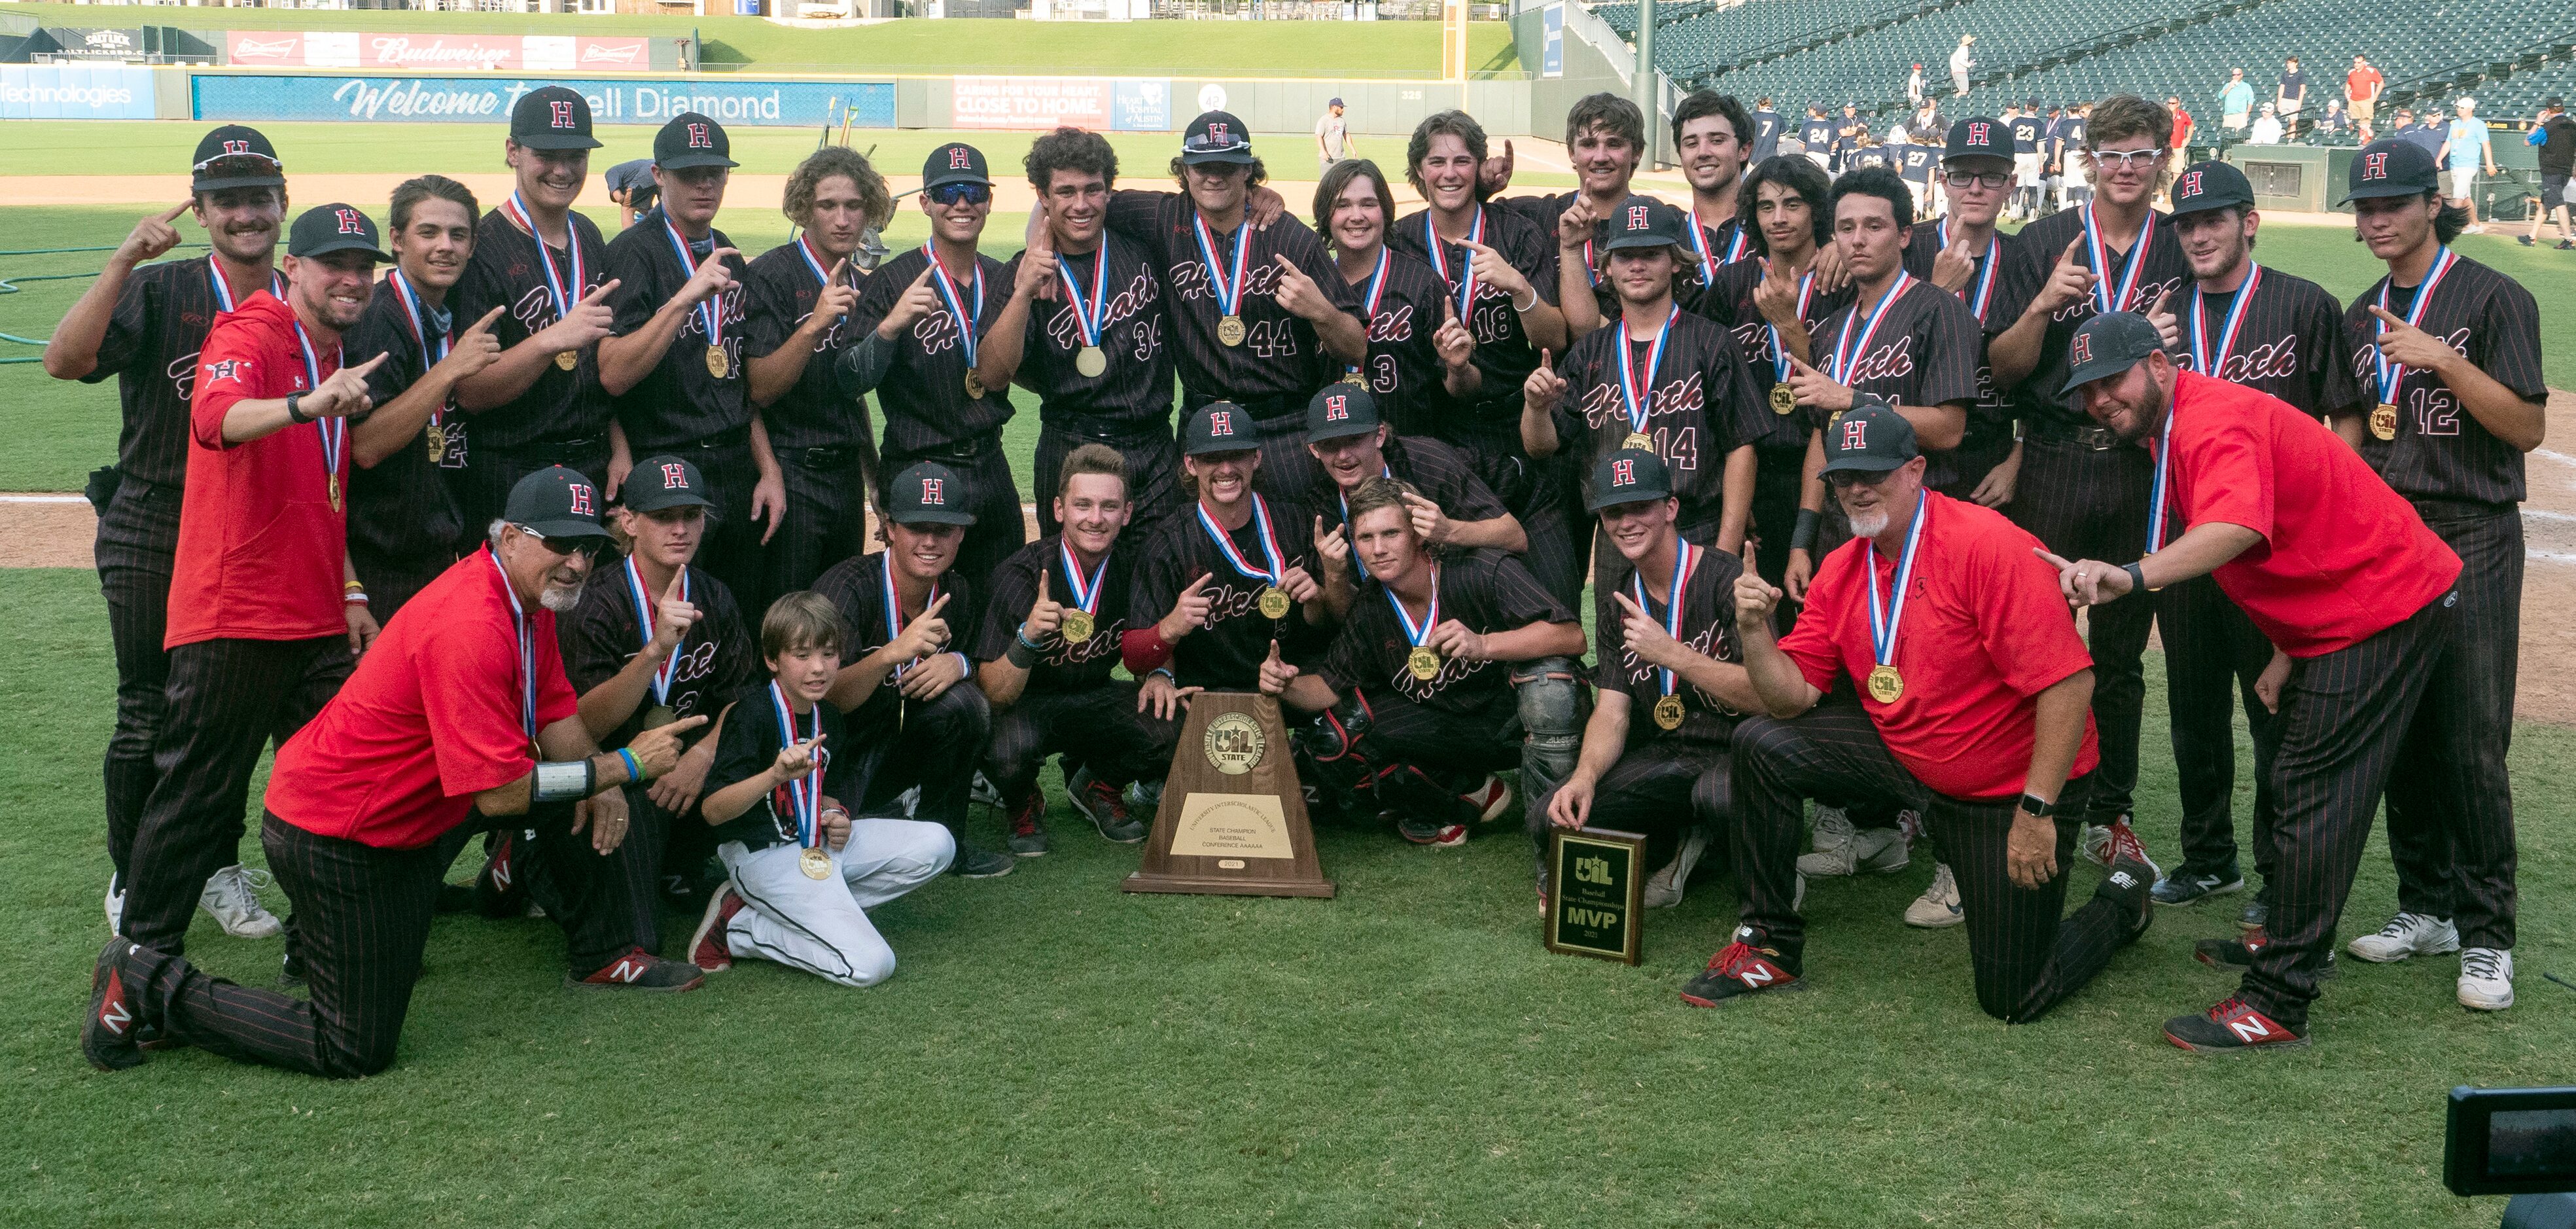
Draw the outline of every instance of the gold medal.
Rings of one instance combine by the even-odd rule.
[[[1086,642],[1093,637],[1095,630],[1094,617],[1089,613],[1076,609],[1065,612],[1061,630],[1062,638],[1071,643]]]
[[[809,878],[817,880],[827,879],[833,870],[829,854],[821,847],[804,848],[799,857],[799,868]]]
[[[578,364],[578,356],[576,351],[565,351],[557,354],[554,360],[555,366],[564,371],[569,372],[575,370]]]
[[[1621,446],[1623,450],[1641,451],[1651,453],[1655,451],[1652,439],[1643,432],[1632,432],[1623,439]]]
[[[1085,378],[1096,378],[1105,373],[1108,363],[1104,350],[1098,346],[1086,345],[1081,348],[1076,356],[1075,365],[1077,372]]]
[[[679,719],[674,708],[667,705],[655,705],[645,712],[641,729],[650,730],[671,724]]]
[[[2381,403],[2370,413],[2369,426],[2373,437],[2383,441],[2392,440],[2396,437],[2399,419],[2399,410],[2395,404]]]
[[[967,398],[971,400],[976,400],[984,397],[986,390],[978,375],[970,369],[963,378],[963,385]]]
[[[1892,704],[1902,696],[1904,687],[1901,675],[1892,665],[1881,664],[1874,667],[1866,677],[1865,684],[1870,696],[1882,704]]]
[[[706,352],[705,364],[710,375],[719,380],[727,378],[730,365],[725,351],[719,346],[709,346]]]
[[[443,461],[446,451],[447,439],[444,427],[436,422],[427,425],[425,434],[428,454],[432,464],[436,465]]]
[[[1276,620],[1283,618],[1289,613],[1292,603],[1285,590],[1273,584],[1264,588],[1259,595],[1258,607],[1262,616]]]
[[[1443,665],[1442,656],[1435,650],[1421,645],[1411,650],[1407,660],[1407,669],[1417,680],[1428,682],[1437,676]]]
[[[1235,315],[1225,315],[1220,318],[1217,328],[1217,335],[1220,343],[1228,347],[1237,347],[1243,344],[1246,336],[1246,330],[1242,319]]]
[[[1660,728],[1667,731],[1679,729],[1684,720],[1684,705],[1678,695],[1668,694],[1658,699],[1652,710],[1653,719]]]
[[[1797,407],[1795,392],[1787,384],[1775,384],[1769,394],[1769,403],[1772,410],[1776,415],[1786,416],[1794,412]]]
[[[339,476],[335,473],[329,476],[327,482],[327,494],[330,506],[335,512],[342,509],[342,488]]]

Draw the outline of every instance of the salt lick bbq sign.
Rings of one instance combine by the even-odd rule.
[[[389,69],[466,69],[522,71],[641,71],[651,68],[647,38],[548,36],[434,35],[389,33],[230,31],[225,36],[228,63],[239,66]]]

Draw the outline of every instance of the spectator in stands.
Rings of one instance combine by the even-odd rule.
[[[1975,63],[1971,49],[1976,40],[1974,34],[1962,34],[1959,43],[1951,55],[1949,64],[1951,77],[1954,85],[1954,97],[1965,97],[1969,92],[1969,77]]]
[[[2350,136],[2354,127],[2352,118],[2344,108],[2343,99],[2333,99],[2328,102],[2326,111],[2316,122],[2312,134],[2330,141],[2340,142]]]
[[[2489,126],[2475,115],[2476,99],[2463,95],[2456,103],[2456,117],[2450,124],[2443,146],[2436,152],[2436,163],[2449,171],[2452,203],[2466,209],[2469,223],[2463,233],[2474,234],[2484,232],[2477,218],[2475,189],[2480,169],[2491,178],[2499,172],[2491,146]]]
[[[2543,222],[2558,217],[2561,237],[2557,250],[2576,250],[2576,194],[2576,187],[2571,187],[2571,175],[2576,175],[2576,119],[2570,119],[2563,97],[2552,96],[2542,104],[2526,142],[2536,146],[2542,189],[2527,233],[2518,239],[2523,246],[2535,246]]]
[[[2384,78],[2362,53],[2355,53],[2346,78],[2345,95],[2349,113],[2357,128],[2357,138],[2365,144],[2372,140],[2372,128],[2375,120],[2377,102],[2384,88]]]
[[[1775,109],[1771,97],[1763,96],[1758,99],[1750,118],[1753,128],[1752,151],[1752,164],[1758,164],[1777,154],[1786,123]]]
[[[2176,163],[2186,163],[2188,159],[2186,154],[2194,122],[2178,95],[2169,95],[2164,102],[2173,119],[2173,133],[2170,147],[2176,152]]]
[[[1320,117],[1315,127],[1315,133],[1319,154],[1319,171],[1329,171],[1333,165],[1347,157],[1347,125],[1344,102],[1339,96],[1329,99],[1326,113]]]
[[[2438,153],[2448,130],[2440,123],[2438,115],[2429,110],[2420,118],[2410,108],[2399,108],[2394,115],[2394,121],[2390,129],[2390,138],[2405,140],[2421,146],[2428,155]]]
[[[2229,81],[2217,94],[2222,114],[2223,139],[2227,137],[2243,137],[2247,131],[2254,107],[2254,96],[2250,86],[2245,82],[2243,68],[2233,68]]]
[[[1941,145],[1945,142],[1948,125],[1939,112],[1936,103],[1927,99],[1915,110],[1910,129],[1919,144]]]
[[[1831,172],[1835,130],[1836,126],[1826,115],[1826,109],[1822,103],[1809,104],[1806,118],[1801,125],[1800,136],[1804,155],[1819,167]]]
[[[2282,123],[2286,134],[2295,132],[2304,113],[2307,90],[2307,82],[2297,57],[2287,57],[2276,87],[2275,112]]]
[[[1919,107],[1925,102],[1926,88],[1925,78],[1922,63],[1913,63],[1907,87],[1907,95],[1909,107]]]
[[[2285,126],[2276,111],[2276,104],[2267,102],[2261,105],[2260,112],[2251,125],[2247,143],[2258,145],[2277,145],[2283,143],[2285,135]]]

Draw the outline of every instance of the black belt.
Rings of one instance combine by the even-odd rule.
[[[1001,444],[999,430],[987,434],[924,449],[891,452],[887,458],[889,465],[924,459],[935,460],[947,463],[970,463],[986,455],[1000,452]]]
[[[862,445],[839,446],[820,446],[785,450],[779,454],[781,460],[788,460],[812,469],[836,469],[860,460],[863,455]]]
[[[1167,422],[1151,425],[1133,424],[1121,429],[1111,426],[1096,427],[1041,418],[1042,430],[1121,448],[1170,445],[1174,440]]]
[[[2414,498],[2409,501],[2422,519],[2428,522],[2437,520],[2452,521],[2511,515],[2519,515],[2519,510],[2515,505],[2443,498]]]
[[[508,456],[539,456],[552,461],[576,453],[609,447],[606,438],[580,438],[567,440],[541,439],[508,446],[489,446],[478,442],[473,445],[478,452],[497,453]]]
[[[2026,418],[2021,421],[2024,438],[2074,445],[2096,451],[2107,451],[2128,444],[2117,433],[2107,428],[2092,424],[2076,425],[2043,418]]]
[[[638,452],[647,454],[666,451],[691,450],[706,451],[748,443],[750,437],[749,424],[746,424],[689,440],[655,446],[650,449],[637,448]]]

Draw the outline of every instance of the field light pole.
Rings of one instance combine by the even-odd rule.
[[[1632,96],[1646,122],[1639,166],[1641,170],[1654,169],[1658,164],[1656,153],[1660,126],[1654,60],[1654,35],[1656,19],[1656,0],[1641,0],[1637,14],[1636,67],[1632,81]]]

